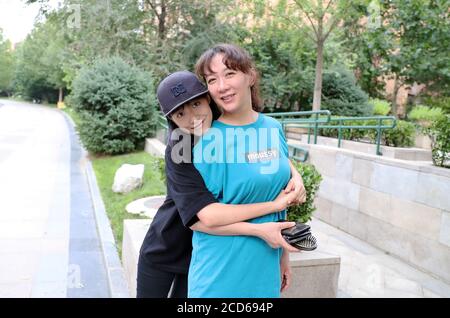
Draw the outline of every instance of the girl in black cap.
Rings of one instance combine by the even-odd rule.
[[[258,92],[258,72],[249,54],[241,48],[231,44],[220,44],[204,52],[196,64],[196,72],[207,84],[210,96],[222,111],[221,116],[213,122],[212,126],[199,140],[194,147],[193,152],[194,165],[200,173],[208,189],[220,203],[226,204],[267,202],[276,198],[279,192],[286,188],[291,189],[293,183],[289,181],[295,170],[289,159],[288,148],[281,124],[276,120],[261,113],[261,103]],[[192,244],[193,248],[188,278],[188,297],[213,297],[217,298],[230,297],[280,297],[280,292],[289,284],[290,274],[288,248],[272,248],[263,241],[251,236],[217,236],[194,228]],[[235,222],[234,215],[227,211],[209,211],[203,208],[196,216],[209,226],[217,226]],[[248,216],[248,210],[244,209],[239,216],[247,215],[247,220],[253,225],[262,225],[286,219],[285,211]],[[295,187],[298,191],[302,184]]]
[[[167,183],[167,197],[154,218],[141,247],[138,264],[137,287],[137,297],[156,297],[160,298],[171,297],[187,297],[187,275],[192,251],[192,232],[189,228],[214,235],[250,235],[261,238],[274,248],[281,247],[294,251],[296,250],[285,242],[280,233],[282,229],[294,226],[293,222],[253,224],[243,221],[263,215],[283,210],[291,203],[304,201],[304,190],[301,178],[297,171],[292,171],[294,175],[290,186],[272,201],[252,204],[234,205],[220,203],[206,187],[202,177],[191,162],[192,148],[195,142],[195,135],[200,136],[210,128],[213,120],[217,119],[221,114],[216,105],[210,98],[207,89],[192,72],[183,71],[171,74],[160,83],[157,93],[162,111],[168,120],[169,128],[168,140],[165,155]],[[223,215],[223,226],[212,226],[209,222],[208,215]],[[202,220],[198,217],[200,211]]]

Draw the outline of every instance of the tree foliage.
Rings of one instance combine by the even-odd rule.
[[[3,38],[3,33],[0,27],[0,71],[1,69],[0,76],[0,95],[10,95],[13,89],[12,84],[14,72],[14,56],[12,51],[11,42]]]

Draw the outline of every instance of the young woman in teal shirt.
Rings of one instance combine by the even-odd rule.
[[[253,62],[248,53],[236,46],[228,44],[222,44],[207,50],[199,59],[196,66],[196,73],[205,80],[211,97],[223,113],[212,125],[195,146],[193,152],[194,164],[204,180],[206,186],[219,202],[225,204],[249,204],[274,200],[278,194],[288,183],[292,166],[288,158],[288,147],[280,124],[275,120],[260,113],[261,105],[258,93],[258,75]],[[279,297],[283,282],[282,280],[289,263],[288,251],[277,248],[273,248],[257,237],[247,236],[218,236],[198,231],[194,227],[192,256],[188,276],[188,297]],[[229,217],[225,211],[210,211],[203,209],[197,215],[200,220],[210,226],[226,225]],[[249,218],[248,222],[255,224],[279,221],[286,218],[285,212],[278,212]]]

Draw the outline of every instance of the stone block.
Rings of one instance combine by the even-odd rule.
[[[342,180],[337,179],[325,176],[323,176],[323,180],[320,186],[319,190],[319,194],[321,197],[336,203],[338,203],[351,209],[356,210],[359,208],[359,198],[360,186],[356,184]]]
[[[353,163],[353,157],[348,155],[343,154],[338,152],[335,157],[336,157],[336,167],[335,176],[337,179],[341,179],[350,182],[352,181]]]
[[[447,284],[450,283],[450,248],[436,241],[421,237],[413,233],[406,232],[405,238],[411,243],[411,249],[408,260],[411,263],[442,278]]]
[[[431,173],[425,173],[419,172],[417,183],[413,184],[407,183],[409,187],[414,187],[416,191],[415,201],[423,203],[429,206],[439,208],[450,212],[450,177],[442,176]]]
[[[386,212],[390,214],[390,221],[393,225],[436,241],[439,241],[439,236],[441,221],[441,210],[418,203],[413,202],[402,199],[396,198],[392,196],[391,199],[391,208]]]
[[[337,203],[333,203],[331,213],[331,224],[342,230],[346,232],[348,232],[348,225],[349,219],[348,212],[348,208]]]
[[[293,279],[290,288],[282,294],[282,298],[335,298],[337,295],[341,260],[339,256],[329,254],[316,249],[316,251],[293,253],[290,254],[290,261]]]
[[[371,216],[389,223],[391,220],[391,214],[390,207],[391,195],[369,189],[370,188],[361,187],[360,192],[360,201],[359,211],[367,215]]]
[[[340,267],[340,257],[321,251],[319,246],[318,250],[307,252],[291,253],[290,258],[292,273],[292,283],[290,289],[281,295],[286,298],[295,297],[336,297],[337,293]],[[123,261],[123,265],[130,290],[131,297],[136,297],[136,291],[137,264],[141,245],[144,238],[150,225],[151,220],[134,219],[136,220],[124,220],[124,229],[122,255]]]
[[[371,218],[370,217],[358,211],[353,210],[349,209],[348,212],[348,219],[347,232],[352,235],[362,240],[367,240],[368,226],[368,218]]]
[[[355,158],[353,158],[353,167],[352,182],[366,187],[370,187],[370,182],[372,174],[373,169],[373,165],[371,161]]]
[[[392,225],[376,218],[368,217],[367,221],[367,243],[371,244],[385,251],[395,255],[407,261],[412,249],[412,245],[407,236],[406,231]]]
[[[165,149],[166,147],[159,139],[155,138],[147,138],[145,142],[145,146],[144,150],[148,153],[154,156],[159,157],[164,157],[165,155]]]
[[[122,261],[126,279],[128,283],[131,298],[136,298],[136,288],[137,268],[139,253],[141,246],[152,220],[150,219],[128,219],[124,221],[124,230],[122,246]]]
[[[377,191],[387,193],[402,198],[413,201],[416,199],[416,186],[418,183],[418,172],[416,171],[377,163],[373,163],[373,170],[370,188]]]
[[[331,214],[332,202],[319,196],[316,196],[315,201],[316,210],[314,213],[314,217],[315,217],[327,223],[331,223]]]
[[[314,165],[320,174],[331,177],[335,177],[336,157],[336,150],[332,149],[327,149],[323,147],[311,147],[309,150],[309,157],[308,161]]]

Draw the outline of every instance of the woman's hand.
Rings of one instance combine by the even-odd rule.
[[[254,224],[257,229],[257,236],[265,241],[270,246],[273,248],[282,248],[285,250],[292,252],[299,252],[299,250],[292,246],[285,240],[281,234],[281,230],[294,226],[295,226],[295,222],[268,222],[264,223]]]
[[[281,282],[281,292],[282,292],[286,291],[289,287],[291,283],[292,277],[290,265],[289,260],[289,253],[287,250],[283,250],[283,254],[281,258],[280,264]]]
[[[282,190],[275,200],[274,201],[276,209],[276,211],[282,211],[286,209],[296,201],[298,194],[294,191],[290,191]]]
[[[291,202],[290,202],[289,206],[294,205],[301,204],[305,202],[306,200],[306,190],[303,183],[302,177],[298,173],[295,175],[293,175],[285,189],[285,193],[293,193],[295,197],[293,201]]]

